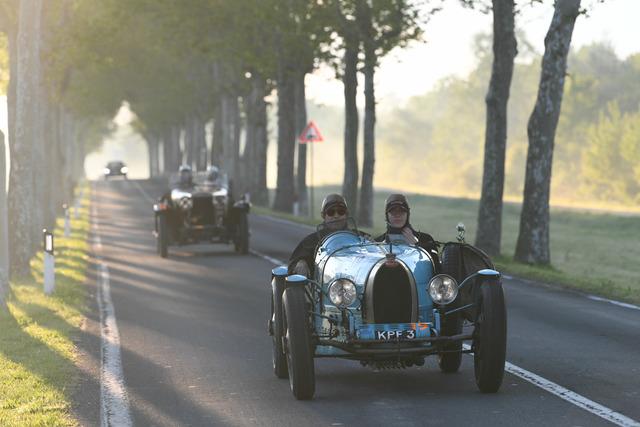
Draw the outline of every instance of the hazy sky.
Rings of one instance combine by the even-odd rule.
[[[381,109],[394,106],[412,96],[427,92],[439,79],[452,74],[465,77],[474,67],[475,61],[472,45],[474,36],[479,33],[492,33],[492,16],[460,6],[458,0],[446,0],[446,7],[434,16],[425,28],[426,43],[417,43],[408,48],[390,53],[382,62],[376,77],[376,90]],[[597,4],[591,9],[590,16],[580,16],[577,20],[571,45],[576,48],[596,41],[610,41],[620,57],[625,58],[630,54],[640,51],[640,0],[607,0],[601,4]],[[553,13],[552,1],[545,0],[545,4],[525,7],[516,19],[516,26],[525,31],[528,39],[541,54],[544,50],[544,37],[548,29]],[[307,94],[309,99],[319,103],[337,105],[343,105],[343,88],[340,82],[333,80],[332,72],[325,69],[307,77]]]

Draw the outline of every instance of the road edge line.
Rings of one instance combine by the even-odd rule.
[[[108,268],[102,257],[97,253],[102,250],[102,244],[99,232],[100,226],[95,203],[92,203],[92,227],[94,234],[94,251],[98,268],[98,283],[96,297],[100,314],[101,350],[100,386],[100,425],[106,427],[114,425],[128,427],[133,425],[130,413],[130,407],[123,374],[120,345],[120,337],[110,291],[110,277]],[[93,189],[94,201],[96,200],[95,186]]]

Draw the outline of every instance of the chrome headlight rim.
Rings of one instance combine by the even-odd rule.
[[[353,304],[357,299],[357,288],[354,282],[347,278],[337,278],[328,286],[328,295],[331,303],[340,308],[346,308]]]
[[[456,280],[452,277],[446,274],[439,274],[431,278],[428,285],[428,292],[433,302],[439,305],[446,305],[452,303],[456,298],[458,294],[458,285]]]
[[[190,210],[193,206],[193,201],[191,195],[185,195],[179,200],[178,205],[184,210]]]

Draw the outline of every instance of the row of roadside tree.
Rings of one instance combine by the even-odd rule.
[[[266,181],[267,115],[265,96],[277,91],[277,185],[272,208],[291,213],[296,193],[301,201],[306,201],[306,148],[294,142],[306,123],[305,76],[322,64],[331,65],[344,85],[345,124],[343,193],[360,223],[370,226],[372,213],[376,115],[375,72],[381,58],[392,49],[421,38],[429,17],[447,3],[435,0],[289,0],[285,1],[213,0],[0,0],[0,26],[8,38],[12,79],[8,91],[10,115],[11,165],[9,200],[11,270],[15,274],[27,274],[29,257],[39,242],[41,226],[46,225],[80,173],[83,155],[107,128],[110,121],[125,100],[137,117],[135,128],[147,140],[151,175],[175,171],[183,161],[203,170],[209,163],[223,166],[233,180],[235,192],[250,191],[255,203],[268,204]],[[549,187],[555,131],[559,117],[567,59],[574,23],[581,11],[581,0],[556,0],[554,4],[555,13],[547,34],[537,101],[528,125],[529,141],[521,228],[516,257],[522,261],[548,263]],[[506,110],[516,49],[514,22],[517,6],[513,0],[474,1],[461,0],[464,4],[491,9],[494,17],[493,68],[486,100],[487,109],[483,182],[477,243],[492,254],[499,250],[506,136]],[[359,164],[357,145],[360,121],[356,102],[359,71],[364,77],[363,164]],[[212,149],[207,150],[205,127],[214,121]]]

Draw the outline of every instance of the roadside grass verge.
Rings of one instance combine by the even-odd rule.
[[[31,426],[35,425],[58,426],[78,425],[71,414],[71,385],[79,373],[75,365],[76,356],[73,337],[78,334],[84,316],[86,289],[83,285],[86,279],[89,245],[87,239],[89,231],[89,191],[86,185],[78,219],[71,212],[71,233],[68,239],[64,237],[64,218],[58,218],[55,230],[56,289],[50,297],[43,293],[43,256],[41,250],[31,261],[32,277],[11,281],[8,302],[8,310],[0,310],[0,426]]]
[[[596,212],[571,208],[551,208],[550,241],[552,262],[550,266],[536,266],[517,262],[513,260],[519,226],[521,205],[517,203],[505,203],[503,210],[503,219],[501,251],[503,255],[494,259],[498,269],[507,274],[600,295],[606,297],[640,304],[640,215]],[[411,222],[415,229],[430,233],[436,240],[444,242],[455,240],[457,234],[455,228],[459,221],[466,225],[466,241],[474,244],[477,225],[478,199],[452,198],[408,193],[411,209]],[[384,200],[392,191],[375,191],[374,204],[374,226],[364,230],[376,236],[384,231]],[[314,219],[285,214],[261,207],[255,207],[254,212],[314,225],[320,222],[319,212]],[[340,187],[334,186],[316,187],[314,205],[318,211],[323,197],[330,192],[340,192]]]

